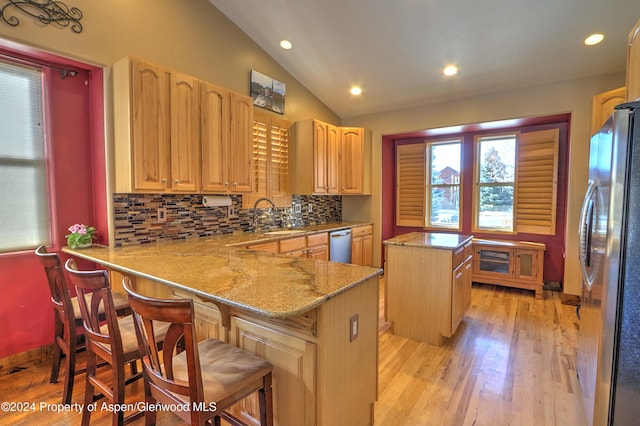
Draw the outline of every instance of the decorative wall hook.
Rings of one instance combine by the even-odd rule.
[[[14,14],[19,11],[37,19],[44,24],[55,24],[61,27],[65,27],[69,26],[74,33],[78,33],[82,32],[83,28],[80,22],[83,16],[82,12],[76,7],[70,7],[61,1],[47,0],[2,0],[7,3],[0,7],[0,19],[9,25],[14,27],[19,25],[20,21]]]

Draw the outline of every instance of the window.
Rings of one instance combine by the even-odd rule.
[[[474,229],[479,230],[510,232],[514,231],[514,209],[516,149],[516,133],[504,135],[482,136],[476,137],[476,173],[476,191],[474,195],[475,214],[474,219]]]
[[[426,227],[460,229],[460,205],[461,141],[457,139],[452,141],[426,142],[426,153],[428,176],[426,191],[428,212],[425,219]]]
[[[42,121],[42,82],[41,73],[34,69],[6,63],[0,61],[0,128],[2,132],[0,139],[0,194],[2,201],[0,205],[0,252],[14,251],[34,248],[41,244],[50,244],[48,202],[46,178],[44,139]]]

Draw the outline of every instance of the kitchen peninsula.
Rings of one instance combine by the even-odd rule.
[[[392,329],[395,334],[436,345],[441,345],[446,337],[452,337],[470,305],[471,295],[472,249],[472,235],[419,232],[414,232],[397,236],[384,242],[386,253],[385,267],[387,319],[392,325]]]
[[[304,424],[308,425],[373,424],[373,405],[377,398],[378,280],[381,269],[266,253],[231,247],[229,244],[247,246],[247,236],[228,236],[112,248],[100,247],[72,250],[67,247],[62,250],[76,257],[97,263],[111,271],[113,288],[117,290],[123,274],[133,279],[137,291],[156,297],[192,297],[196,306],[196,321],[210,326],[204,330],[204,337],[215,337],[262,356],[274,365],[274,420],[279,425]],[[256,401],[244,400],[236,413],[249,418],[257,415]]]

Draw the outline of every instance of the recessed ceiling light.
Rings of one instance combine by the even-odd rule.
[[[452,76],[457,74],[458,70],[456,66],[454,65],[447,65],[443,70],[443,74],[446,76]]]
[[[292,49],[293,46],[291,42],[290,41],[285,39],[280,42],[280,45],[283,49],[288,50]]]
[[[591,46],[594,45],[598,44],[604,39],[604,35],[599,33],[595,33],[590,35],[584,40],[585,45]]]
[[[350,93],[353,95],[360,95],[362,93],[362,89],[359,87],[355,86],[350,89]]]

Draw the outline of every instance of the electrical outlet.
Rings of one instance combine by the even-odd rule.
[[[359,316],[360,315],[356,314],[350,318],[349,322],[350,336],[349,341],[352,342],[356,339],[357,339],[359,330]]]
[[[309,203],[308,206],[308,211],[309,213],[313,212],[313,204]]]
[[[163,223],[166,222],[167,218],[166,219],[167,209],[163,207],[161,207],[157,209],[157,220],[159,223]]]
[[[235,209],[233,205],[229,206],[228,207],[228,217],[231,218],[236,216],[236,214]]]
[[[299,204],[294,204],[294,212],[297,213],[301,213],[301,205]]]

